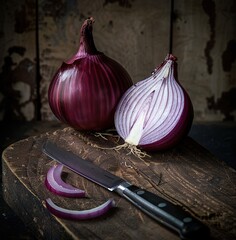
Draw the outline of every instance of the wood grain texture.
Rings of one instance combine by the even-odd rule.
[[[85,190],[88,197],[84,199],[69,199],[53,195],[44,187],[44,182],[47,171],[55,162],[44,155],[41,150],[43,142],[48,139],[84,158],[91,160],[96,164],[133,183],[157,194],[181,206],[210,227],[213,239],[225,240],[235,239],[236,235],[236,210],[235,196],[236,172],[217,159],[190,138],[186,138],[180,145],[170,151],[152,154],[150,158],[140,159],[134,156],[124,149],[117,152],[111,148],[122,143],[115,135],[108,136],[104,139],[93,134],[80,133],[70,128],[66,128],[20,141],[8,147],[3,154],[3,184],[4,196],[7,202],[19,215],[29,228],[33,229],[38,238],[53,239],[77,239],[155,239],[178,239],[178,236],[169,231],[144,214],[127,201],[119,196],[100,187],[64,168],[65,176],[65,181]],[[43,203],[46,197],[50,197],[60,206],[73,209],[86,209],[97,206],[109,198],[115,198],[117,207],[105,216],[98,219],[80,222],[65,220],[54,217],[48,212]]]
[[[0,120],[12,121],[19,120],[27,120],[27,121],[35,119],[36,97],[36,65],[35,60],[36,56],[35,33],[35,1],[31,0],[25,1],[27,0],[18,1],[13,0],[9,1],[0,1],[1,14],[0,21],[1,19],[0,50],[1,55],[0,58]]]
[[[235,52],[233,49],[236,45],[235,39],[236,35],[235,25],[236,15],[235,0],[221,1],[206,0],[200,1],[190,1],[174,0],[174,9],[173,46],[173,53],[179,58],[179,79],[188,91],[193,103],[195,111],[195,120],[202,121],[202,120],[213,121],[230,120],[228,115],[232,115],[231,120],[235,117],[235,112],[236,108],[230,104],[230,102],[234,102],[233,93],[236,85],[236,69]],[[232,108],[227,107],[231,105]]]
[[[36,2],[32,0],[11,0],[0,2],[1,13],[0,18],[0,120],[41,120],[54,120],[55,118],[49,107],[47,99],[48,86],[54,74],[64,60],[68,59],[77,51],[79,40],[79,30],[84,19],[92,15],[96,20],[94,28],[94,38],[97,48],[123,65],[129,71],[134,83],[149,76],[153,69],[162,62],[169,50],[170,36],[170,23],[171,1],[151,0],[144,1],[138,0],[96,0],[92,2],[87,0],[74,1],[50,0],[51,1],[40,0]],[[236,57],[236,30],[235,26],[236,12],[235,1],[205,0],[198,1],[188,0],[173,0],[174,6],[172,44],[173,54],[178,57],[179,75],[179,80],[187,90],[193,102],[196,121],[235,121],[236,117]],[[39,50],[38,55],[35,50]]]

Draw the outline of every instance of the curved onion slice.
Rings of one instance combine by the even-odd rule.
[[[54,193],[61,196],[68,197],[84,197],[85,195],[85,191],[82,190],[72,186],[71,185],[66,183],[61,179],[61,175],[63,167],[63,165],[59,164],[61,165],[55,165],[50,168],[48,172],[45,180],[45,184],[48,189],[49,190]]]
[[[82,220],[95,218],[103,215],[111,209],[111,208],[115,206],[115,203],[113,199],[110,199],[105,202],[97,207],[87,210],[83,210],[79,211],[77,210],[73,210],[67,209],[60,207],[54,203],[53,202],[49,197],[47,200],[46,198],[46,206],[51,213],[56,216],[60,218],[74,220]]]

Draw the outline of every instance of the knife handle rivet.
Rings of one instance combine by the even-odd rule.
[[[145,193],[145,191],[141,190],[140,190],[136,192],[138,193],[136,194],[141,195]]]
[[[158,207],[162,208],[166,206],[168,204],[164,203],[160,203],[159,202]]]
[[[183,222],[188,223],[192,221],[192,218],[190,217],[185,217],[183,220]]]

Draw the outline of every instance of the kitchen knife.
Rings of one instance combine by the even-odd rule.
[[[43,146],[43,151],[46,155],[69,168],[76,173],[109,190],[117,193],[131,202],[137,207],[160,223],[179,233],[180,237],[183,239],[200,239],[200,237],[205,237],[209,236],[209,228],[180,207],[170,202],[163,198],[136,186],[135,186],[121,178],[101,168],[90,161],[83,159],[71,152],[59,147],[50,141],[46,141]]]

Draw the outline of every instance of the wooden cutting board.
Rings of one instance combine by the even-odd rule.
[[[66,128],[22,140],[11,145],[5,149],[2,156],[3,172],[3,193],[6,201],[32,231],[38,239],[150,239],[172,240],[179,239],[178,235],[170,231],[153,220],[130,203],[116,194],[108,191],[81,177],[65,168],[63,175],[65,181],[86,191],[87,198],[71,199],[57,196],[47,190],[44,184],[46,174],[48,170],[55,162],[42,153],[42,145],[48,139],[55,142],[60,146],[77,154],[86,159],[90,159],[100,166],[132,183],[142,187],[157,194],[182,207],[210,227],[213,239],[236,239],[236,203],[235,199],[236,193],[236,171],[221,162],[193,140],[188,137],[178,146],[171,150],[153,154],[142,159],[135,156],[127,149],[114,150],[114,147],[123,144],[117,135],[111,134],[80,133],[67,126]],[[65,220],[52,216],[45,206],[44,201],[49,196],[55,203],[66,208],[80,210],[95,207],[112,197],[116,201],[116,207],[107,214],[97,219],[78,221]]]

